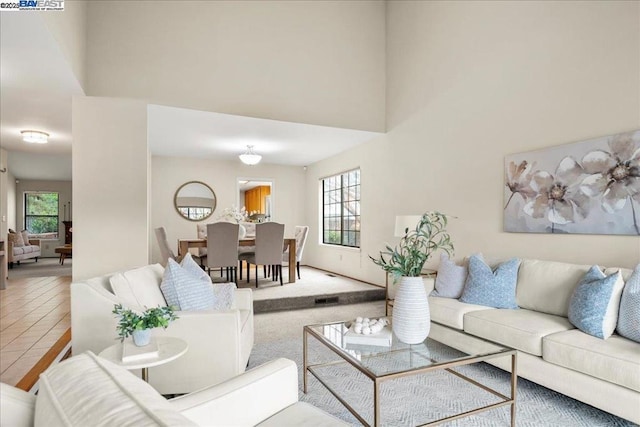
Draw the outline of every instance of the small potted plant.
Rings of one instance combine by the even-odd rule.
[[[447,222],[447,215],[437,212],[428,212],[423,214],[414,229],[407,228],[398,245],[394,248],[387,245],[385,251],[381,251],[378,258],[370,257],[373,262],[387,272],[394,276],[394,283],[400,278],[400,284],[395,297],[392,324],[392,329],[400,341],[410,344],[417,344],[423,341],[427,337],[430,330],[430,315],[427,297],[421,276],[421,272],[425,263],[435,251],[442,250],[451,255],[454,248],[449,235],[446,230]]]
[[[178,318],[171,307],[158,307],[148,309],[141,314],[130,309],[126,309],[120,303],[114,306],[113,312],[119,319],[117,329],[121,342],[132,334],[135,345],[140,346],[144,346],[149,344],[151,335],[151,329],[158,327],[167,328],[170,322]]]

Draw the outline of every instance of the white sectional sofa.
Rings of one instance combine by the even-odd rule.
[[[640,424],[640,344],[615,334],[606,340],[600,339],[582,332],[574,327],[568,320],[569,303],[573,291],[590,266],[538,260],[521,260],[516,290],[516,299],[519,309],[499,309],[471,304],[466,304],[454,299],[430,296],[429,301],[432,322],[430,337],[462,351],[473,352],[490,350],[498,344],[518,349],[518,363],[517,372],[519,376],[603,410]],[[625,282],[631,274],[632,270],[613,268],[607,268],[605,275],[621,270]],[[505,370],[511,370],[507,360],[492,363]],[[434,279],[426,279],[425,284],[429,293],[434,288]]]
[[[350,425],[308,404],[298,401],[298,373],[295,363],[286,359],[278,359],[260,366],[221,384],[203,389],[193,393],[172,399],[166,400],[145,382],[119,367],[88,352],[52,366],[40,378],[40,387],[37,397],[5,384],[0,384],[0,425],[9,427],[110,426],[250,426],[274,427],[306,425],[320,427],[346,426]]]
[[[245,371],[253,345],[254,337],[253,302],[251,289],[236,289],[233,306],[229,310],[177,311],[178,319],[170,324],[167,329],[157,328],[152,330],[153,335],[178,337],[188,342],[189,348],[186,354],[167,364],[149,369],[149,383],[162,394],[175,394],[188,393],[226,380]],[[72,350],[74,355],[90,351],[96,354],[117,342],[117,319],[112,312],[115,303],[140,311],[160,305],[167,306],[159,287],[162,281],[164,269],[159,263],[119,273],[120,277],[126,279],[132,286],[125,292],[115,292],[110,280],[116,273],[71,283],[71,310]],[[137,306],[130,301],[138,301]]]

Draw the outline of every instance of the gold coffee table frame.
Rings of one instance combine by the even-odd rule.
[[[383,374],[377,374],[373,372],[359,360],[352,355],[342,346],[319,332],[316,328],[332,327],[341,328],[342,334],[347,328],[344,322],[309,325],[303,327],[303,392],[307,393],[307,376],[309,372],[350,411],[365,426],[371,425],[330,386],[319,375],[316,368],[345,363],[350,364],[373,382],[374,419],[373,426],[379,427],[381,422],[380,405],[380,387],[382,382],[407,376],[421,374],[436,370],[444,370],[502,399],[502,401],[471,410],[455,415],[433,421],[421,425],[431,426],[461,418],[500,407],[510,405],[511,426],[515,427],[516,411],[517,365],[517,350],[505,348],[496,351],[475,355],[464,356],[441,362],[431,359],[429,365]],[[452,369],[456,367],[477,363],[504,356],[511,356],[511,389],[510,396],[506,396],[499,392],[487,386]],[[344,360],[308,365],[308,336],[312,336]],[[367,355],[362,358],[381,357],[392,353],[399,354],[415,354],[419,357],[425,357],[414,351],[415,346],[407,346],[396,348],[395,344],[391,347],[380,347],[380,352]],[[394,336],[394,342],[398,339]]]

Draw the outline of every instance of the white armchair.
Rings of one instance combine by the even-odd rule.
[[[298,401],[298,372],[295,363],[286,359],[276,359],[218,385],[167,401],[148,385],[120,367],[89,353],[85,353],[53,366],[43,373],[40,380],[40,390],[37,397],[5,384],[0,384],[0,425],[17,427],[109,425],[222,426],[259,426],[266,427],[301,426],[328,427],[350,425],[308,404]]]
[[[155,328],[152,333],[157,336],[176,336],[188,342],[189,350],[185,355],[167,364],[149,369],[149,383],[162,394],[179,394],[188,393],[226,380],[245,371],[253,345],[254,335],[252,294],[250,289],[236,289],[233,309],[221,311],[176,312],[179,319],[171,323],[168,329]],[[120,303],[133,308],[125,296],[117,296],[110,283],[108,275],[71,284],[71,302],[72,348],[73,354],[79,354],[89,350],[97,354],[117,342],[116,327],[118,321],[112,313],[114,305]],[[125,275],[138,271],[135,283],[136,287],[159,292],[162,274],[162,266],[157,265],[129,271]],[[153,301],[139,304],[147,307],[158,306]],[[145,270],[147,274],[141,275],[138,270]]]

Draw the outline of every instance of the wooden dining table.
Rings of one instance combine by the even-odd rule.
[[[289,266],[288,271],[289,269],[289,283],[296,283],[296,238],[284,238],[283,245],[283,251],[288,248],[289,252],[289,257],[288,262]],[[183,256],[188,252],[190,248],[196,248],[207,247],[207,239],[178,239],[178,255]],[[239,239],[239,246],[255,246],[255,238],[250,239]]]

